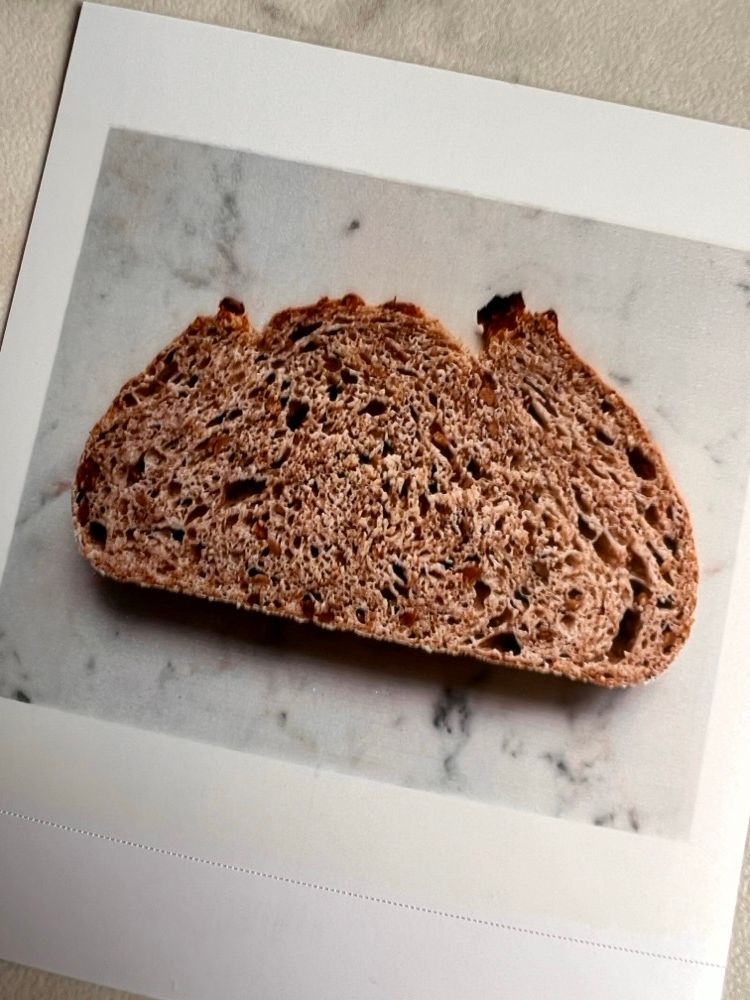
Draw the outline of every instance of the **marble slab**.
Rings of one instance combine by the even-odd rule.
[[[750,380],[750,260],[733,251],[541,211],[165,138],[115,130],[109,136],[0,593],[0,695],[399,784],[621,829],[678,838],[689,830],[746,482],[750,449],[747,403]],[[76,551],[71,530],[68,487],[87,433],[122,383],[198,313],[212,313],[225,294],[242,298],[257,325],[279,308],[353,290],[374,302],[396,297],[416,301],[476,349],[475,311],[495,294],[520,290],[533,310],[555,308],[567,338],[634,405],[663,450],[693,515],[702,573],[696,624],[689,642],[669,672],[647,687],[615,692],[401,649],[182,598],[115,585],[96,576]]]

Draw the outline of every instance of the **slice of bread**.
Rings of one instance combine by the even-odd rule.
[[[485,339],[479,360],[451,338],[442,325],[408,302],[368,306],[355,295],[278,313],[262,331],[252,329],[241,303],[225,298],[216,317],[198,319],[122,389],[88,438],[73,488],[74,526],[81,550],[98,571],[116,579],[196,595],[371,637],[611,686],[644,682],[668,667],[689,634],[696,600],[697,562],[688,513],[659,452],[630,407],[573,353],[558,331],[555,313],[530,314],[520,294],[494,299],[477,314]]]

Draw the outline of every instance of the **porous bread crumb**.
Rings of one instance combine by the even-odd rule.
[[[554,313],[530,314],[520,295],[494,299],[477,315],[484,332],[482,355],[477,360],[417,306],[393,301],[374,307],[351,295],[279,313],[261,330],[252,329],[241,303],[224,299],[216,318],[199,318],[159,354],[143,373],[126,383],[88,438],[73,487],[74,525],[80,548],[98,571],[119,580],[201,596],[372,637],[610,686],[630,685],[650,679],[667,667],[689,635],[696,600],[697,562],[688,513],[658,450],[630,407],[575,355],[559,333]]]

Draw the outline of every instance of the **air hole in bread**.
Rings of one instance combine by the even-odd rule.
[[[77,514],[78,523],[83,527],[87,526],[90,516],[90,507],[88,499],[84,494],[79,494],[76,500],[78,505]]]
[[[287,413],[286,422],[290,430],[295,431],[301,427],[305,420],[309,412],[309,405],[305,402],[300,400],[292,399],[289,403],[289,408]]]
[[[658,565],[660,566],[665,562],[664,557],[660,551],[656,547],[652,542],[649,541],[646,543],[649,550],[654,557]]]
[[[627,454],[628,460],[633,470],[638,477],[644,480],[654,480],[656,477],[656,469],[652,460],[644,453],[640,447],[635,447],[628,450]]]
[[[620,561],[620,553],[610,537],[606,532],[602,532],[596,539],[593,544],[594,549],[598,556],[606,565],[613,566],[618,565]]]
[[[328,387],[327,393],[331,401],[335,401],[340,393],[340,387],[338,383],[334,383]]]
[[[659,523],[659,508],[655,505],[651,505],[644,511],[644,516],[647,523],[653,527],[657,526]]]
[[[343,382],[348,385],[352,385],[358,383],[358,378],[357,374],[349,370],[350,369],[343,368],[341,372],[341,377]]]
[[[614,410],[614,406],[608,398],[603,398],[600,404],[600,408],[603,413],[609,413]]]
[[[674,602],[672,598],[668,596],[658,597],[656,604],[657,608],[664,610],[674,608]]]
[[[549,565],[543,560],[540,559],[533,562],[532,567],[533,572],[545,583],[549,580]]]
[[[239,513],[234,513],[229,515],[226,519],[224,523],[227,529],[232,528],[238,522],[239,518]]]
[[[633,608],[627,608],[624,612],[619,624],[618,630],[614,638],[608,654],[611,660],[620,660],[633,649],[636,640],[641,626],[641,614]]]
[[[677,541],[674,537],[669,535],[665,535],[663,539],[665,545],[669,551],[674,555],[677,551],[678,545]]]
[[[483,474],[482,470],[477,461],[472,457],[467,464],[467,470],[474,479],[477,480],[483,478]]]
[[[494,629],[508,623],[513,618],[513,611],[510,607],[506,607],[503,612],[490,618],[488,623],[489,627]]]
[[[342,367],[342,362],[340,358],[334,355],[330,355],[324,360],[323,366],[325,370],[333,373],[340,371]]]
[[[433,421],[430,427],[431,440],[433,444],[448,461],[451,461],[453,457],[453,449],[449,440],[445,434],[442,427],[438,421]]]
[[[136,405],[138,401],[132,392],[128,392],[123,395],[122,400],[126,407],[132,407]]]
[[[313,339],[303,346],[300,353],[308,353],[322,346],[323,346],[319,340]]]
[[[199,379],[198,374],[193,374],[186,380],[186,385],[190,388],[194,388],[197,383]]]
[[[184,538],[185,534],[184,529],[178,528],[171,528],[171,535],[174,540],[178,542],[182,542]]]
[[[483,608],[491,592],[491,587],[482,580],[479,579],[474,582],[475,597],[474,604],[475,608],[479,609]]]
[[[189,512],[185,520],[186,525],[191,523],[197,519],[202,517],[208,512],[208,506],[204,504],[198,504]]]
[[[357,608],[355,614],[359,622],[364,624],[367,619],[367,613],[366,609],[362,608]]]
[[[259,495],[266,489],[267,483],[265,479],[248,478],[231,481],[225,484],[223,492],[225,503],[232,505],[241,502],[251,497]],[[194,510],[191,514],[196,514]]]
[[[179,371],[179,365],[175,362],[169,362],[163,367],[158,376],[159,380],[166,383],[172,379]]]
[[[430,505],[429,500],[425,494],[421,493],[419,496],[419,512],[422,517],[426,517],[426,516],[430,509]]]
[[[167,486],[167,491],[169,496],[178,496],[181,492],[182,486],[180,482],[174,479],[171,479]]]
[[[210,428],[222,424],[224,421],[226,416],[226,412],[221,412],[208,421],[205,428]]]
[[[94,544],[101,549],[105,549],[107,538],[107,529],[105,525],[98,521],[90,521],[88,524],[88,532],[91,539]]]
[[[407,573],[405,567],[399,563],[395,562],[392,565],[393,572],[401,581],[404,585],[408,582],[407,577]]]
[[[565,604],[566,608],[569,612],[577,611],[580,607],[583,601],[583,593],[580,589],[573,587],[567,591]]]
[[[289,457],[291,453],[291,447],[287,446],[281,453],[278,458],[274,460],[271,464],[271,469],[276,469],[280,468]]]
[[[533,400],[527,399],[525,403],[525,409],[541,428],[546,430],[548,426],[548,422],[547,418],[543,413],[540,407]]]
[[[396,603],[398,599],[396,594],[390,587],[387,586],[380,588],[380,592],[387,602],[391,603]]]
[[[386,403],[384,401],[377,399],[373,399],[365,406],[359,410],[359,414],[365,414],[373,416],[378,416],[384,414],[388,408]]]
[[[320,553],[319,547],[313,544],[310,547],[311,556],[314,558],[318,557]]]
[[[487,637],[480,642],[480,648],[492,649],[502,653],[509,653],[517,657],[522,651],[522,645],[519,641],[515,633],[509,631],[495,634]]]
[[[579,516],[577,522],[580,533],[588,540],[593,540],[596,536],[596,531],[583,517]]]
[[[676,636],[671,631],[667,626],[662,637],[662,648],[665,653],[670,651],[675,644],[676,640]]]
[[[596,437],[599,442],[607,446],[610,446],[614,444],[614,438],[609,434],[601,427],[597,427],[595,434]]]
[[[226,418],[229,421],[236,419],[242,415],[244,411],[240,408],[234,408],[228,412]]]
[[[321,322],[316,322],[309,324],[301,324],[295,327],[289,336],[289,340],[296,343],[297,342],[319,329],[321,325]]]
[[[136,387],[136,391],[139,396],[147,398],[155,394],[159,388],[159,384],[155,381],[151,381]]]
[[[631,577],[630,580],[630,586],[636,603],[641,595],[650,596],[651,591],[643,581],[637,578]]]
[[[131,485],[139,481],[143,476],[145,472],[145,453],[142,453],[137,461],[129,466],[127,472],[127,484]]]

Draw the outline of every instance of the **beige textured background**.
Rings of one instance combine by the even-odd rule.
[[[750,127],[750,4],[745,0],[541,0],[120,0],[120,5],[324,44],[745,127]],[[78,0],[0,0],[0,256],[0,321],[4,324],[40,176],[79,8]],[[0,997],[22,1000],[122,1000],[133,995],[90,985],[0,961]],[[750,855],[748,851],[741,885],[724,1000],[746,1000],[750,995]]]

